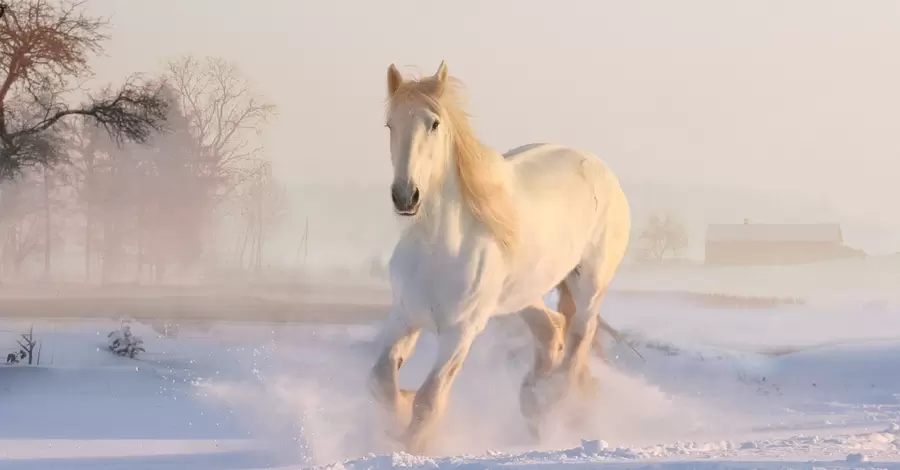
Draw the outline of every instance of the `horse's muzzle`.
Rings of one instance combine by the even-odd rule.
[[[398,184],[396,183],[391,185],[391,195],[395,210],[399,215],[406,216],[412,216],[417,213],[420,205],[420,193],[418,188],[412,184]]]

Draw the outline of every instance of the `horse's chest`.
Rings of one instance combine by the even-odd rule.
[[[408,315],[427,317],[429,323],[433,321],[438,323],[451,316],[465,316],[478,310],[493,309],[502,288],[502,274],[497,264],[493,262],[489,253],[480,252],[468,253],[464,256],[445,254],[438,250],[410,250],[396,254],[391,267],[395,289],[399,287],[399,292],[395,292]]]

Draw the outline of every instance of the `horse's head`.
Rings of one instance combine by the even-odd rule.
[[[391,188],[391,195],[395,211],[402,216],[415,216],[424,201],[440,184],[445,174],[451,152],[451,134],[450,117],[442,102],[448,78],[446,64],[442,62],[437,72],[432,76],[416,80],[405,80],[393,63],[388,69],[387,79],[388,89],[388,106],[386,124],[390,131],[390,147],[394,176]]]

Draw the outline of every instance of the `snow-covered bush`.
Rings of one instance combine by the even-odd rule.
[[[108,349],[114,353],[121,356],[126,356],[134,358],[138,352],[146,352],[142,346],[143,342],[141,338],[136,336],[131,333],[130,325],[123,323],[119,329],[113,331],[108,334],[109,344]]]
[[[17,353],[13,352],[8,354],[6,360],[6,364],[18,364],[22,360],[26,358],[28,354],[23,350],[21,350]]]

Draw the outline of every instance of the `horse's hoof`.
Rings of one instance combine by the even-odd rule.
[[[566,374],[561,371],[556,371],[537,382],[535,389],[538,394],[543,397],[544,407],[549,408],[556,404],[567,396],[571,388],[571,382]]]
[[[410,453],[407,443],[402,432],[393,431],[385,433],[385,436],[388,441],[393,452],[403,452]]]
[[[413,405],[416,393],[415,390],[400,389],[397,404],[396,412],[398,419],[402,426],[408,425],[412,418],[413,409]]]
[[[406,453],[413,455],[425,455],[427,451],[427,443],[421,437],[411,436],[406,432],[401,438],[403,448]]]
[[[596,398],[599,394],[600,390],[599,379],[591,374],[589,369],[585,368],[578,375],[577,380],[578,388],[583,399],[591,400]]]
[[[390,442],[393,446],[402,447],[403,443],[403,436],[407,426],[394,410],[384,410],[381,415],[379,421],[381,433],[386,440]]]

